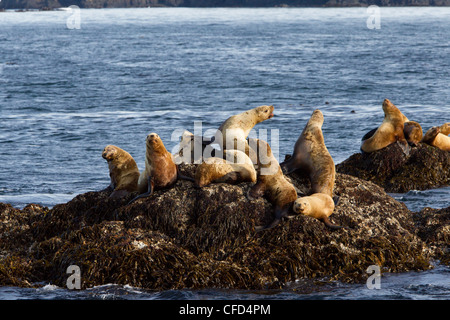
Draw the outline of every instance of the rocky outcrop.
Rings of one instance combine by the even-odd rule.
[[[413,147],[407,156],[396,142],[385,148],[372,153],[361,153],[355,154],[346,160],[336,166],[337,172],[348,174],[366,180],[373,182],[381,186],[389,193],[403,193],[413,190],[425,190],[450,185],[450,153],[420,142],[417,147]]]
[[[251,289],[279,288],[296,279],[322,279],[349,282],[364,282],[369,275],[365,271],[372,264],[380,265],[382,271],[400,272],[430,268],[434,259],[441,259],[449,238],[448,211],[437,213],[441,218],[432,218],[436,213],[425,211],[413,215],[403,204],[393,199],[379,186],[348,175],[337,173],[335,193],[340,199],[330,220],[347,228],[333,231],[316,219],[305,216],[297,216],[282,222],[275,228],[255,233],[254,228],[273,219],[272,206],[263,198],[249,201],[246,194],[251,185],[247,182],[238,185],[214,184],[201,189],[194,188],[191,182],[179,180],[173,188],[156,192],[151,196],[126,205],[133,195],[122,199],[110,199],[107,192],[91,192],[79,195],[69,202],[50,209],[32,204],[21,210],[0,203],[0,285],[32,286],[39,282],[49,283],[65,287],[68,276],[65,269],[72,264],[81,267],[82,288],[109,283],[124,284],[142,288],[161,290],[168,289],[230,288]],[[295,173],[290,178],[301,193],[307,193],[310,187],[307,179]],[[182,167],[183,174],[192,175],[195,165]],[[439,234],[433,237],[433,230],[439,230]]]

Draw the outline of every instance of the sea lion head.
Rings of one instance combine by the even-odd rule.
[[[161,151],[166,148],[164,146],[164,145],[159,135],[155,133],[151,133],[147,135],[146,142],[147,147],[154,152]]]
[[[293,202],[293,211],[300,214],[305,214],[309,209],[311,205],[310,204],[305,198],[299,198]]]
[[[256,108],[255,109],[257,116],[260,121],[259,122],[272,118],[274,116],[273,111],[274,111],[274,107],[273,105],[267,106],[268,105],[264,105]]]
[[[117,156],[118,155],[118,151],[117,147],[112,145],[109,145],[105,147],[102,153],[102,156],[105,160],[110,161],[114,160]]]
[[[444,134],[445,135],[449,135],[450,133],[450,122],[449,122],[447,123],[446,123],[440,126],[440,133]]]
[[[309,121],[315,123],[322,125],[324,121],[324,117],[322,112],[318,109],[314,110],[311,116]]]
[[[422,142],[429,143],[433,142],[436,137],[440,132],[440,127],[436,126],[434,126],[427,131],[422,140]]]
[[[408,120],[400,111],[390,100],[386,99],[383,101],[382,108],[385,114],[385,116],[389,116],[389,117],[393,116],[397,114],[401,115],[403,122],[409,121]]]

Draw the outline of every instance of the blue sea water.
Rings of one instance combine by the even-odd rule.
[[[276,117],[255,126],[256,131],[267,128],[269,135],[279,133],[279,158],[290,153],[297,138],[314,109],[319,108],[325,115],[323,129],[326,145],[337,164],[359,150],[361,136],[369,130],[379,125],[383,119],[382,102],[387,97],[411,120],[419,121],[424,129],[450,121],[450,8],[381,8],[379,13],[380,29],[369,29],[367,8],[263,8],[252,9],[230,8],[198,9],[176,8],[106,9],[83,9],[79,11],[22,12],[0,11],[0,200],[21,208],[31,202],[49,206],[66,202],[81,193],[105,188],[109,183],[108,167],[100,154],[107,144],[117,145],[131,153],[140,168],[144,168],[145,136],[156,131],[162,138],[168,150],[175,150],[178,139],[171,136],[175,129],[194,130],[194,121],[201,121],[203,131],[215,129],[229,116],[263,104],[274,104]],[[337,284],[322,291],[295,295],[290,290],[270,293],[228,292],[219,291],[143,293],[137,289],[112,285],[74,294],[60,288],[34,289],[0,288],[0,298],[87,298],[97,294],[106,298],[168,299],[233,297],[237,294],[240,299],[264,298],[305,299],[312,298],[375,299],[406,298],[449,298],[448,268],[439,266],[430,272],[389,275],[393,282],[391,290],[362,292],[356,287]],[[415,212],[427,207],[444,208],[450,205],[450,187],[414,192],[392,195]],[[79,23],[74,30],[72,21],[78,17]]]

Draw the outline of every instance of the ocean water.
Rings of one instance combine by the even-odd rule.
[[[140,169],[144,167],[146,134],[157,131],[169,150],[176,150],[180,129],[194,130],[194,122],[201,122],[203,134],[215,129],[229,116],[263,104],[273,104],[275,117],[256,126],[255,134],[259,136],[267,130],[268,139],[279,137],[278,158],[291,153],[295,142],[314,109],[320,109],[325,115],[323,130],[326,144],[335,162],[339,163],[359,151],[361,137],[369,130],[379,125],[383,119],[382,102],[387,97],[411,120],[418,121],[424,129],[450,121],[450,8],[379,8],[379,29],[371,29],[371,18],[366,8],[306,8],[224,9],[151,8],[131,9],[83,9],[78,11],[22,12],[0,11],[0,200],[20,208],[31,202],[49,206],[68,201],[78,194],[105,188],[109,183],[108,166],[100,154],[106,145],[114,144],[128,151],[135,159]],[[282,299],[334,298],[341,299],[418,299],[449,298],[448,268],[439,265],[432,271],[386,276],[392,281],[387,290],[372,290],[340,284],[300,295],[293,290],[265,293],[256,293],[215,290],[147,293],[139,289],[107,285],[76,293],[49,286],[39,289],[0,288],[0,298],[23,299],[94,298],[170,299],[225,298],[252,299],[261,298]],[[442,208],[450,206],[450,187],[414,192],[392,195],[415,212],[427,207]]]

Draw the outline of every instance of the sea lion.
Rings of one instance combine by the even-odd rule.
[[[293,203],[297,198],[297,193],[295,187],[285,178],[278,162],[273,155],[270,147],[268,143],[259,139],[249,139],[250,145],[252,146],[256,146],[257,162],[257,182],[249,191],[247,195],[250,200],[263,196],[265,196],[274,207],[275,217],[271,223],[265,226],[257,226],[254,230],[259,231],[276,227],[283,218],[288,217],[290,211]]]
[[[256,182],[257,178],[257,175],[252,162],[248,156],[243,152],[238,150],[225,150],[224,155],[225,159],[214,157],[207,158],[206,160],[197,167],[195,175],[195,184],[199,187],[203,187],[212,183],[221,183],[219,182],[234,184],[242,182]]]
[[[404,129],[404,123],[409,121],[407,117],[402,114],[398,108],[387,99],[385,99],[382,106],[385,116],[383,122],[371,136],[367,138],[368,134],[363,137],[361,148],[362,152],[370,153],[381,149],[395,142],[399,141],[400,145],[406,154],[409,152],[408,145],[403,131]]]
[[[450,122],[449,122],[447,123],[446,123],[440,126],[440,133],[447,136],[450,134]]]
[[[185,129],[180,139],[179,147],[177,153],[174,154],[174,160],[176,164],[187,163],[193,164],[194,163],[198,164],[202,162],[203,157],[205,153],[209,156],[215,156],[215,149],[210,146],[211,141],[205,138],[200,136],[196,136],[192,133]],[[208,148],[209,153],[204,151]]]
[[[268,105],[263,105],[230,117],[221,124],[215,136],[211,141],[219,144],[222,150],[229,149],[234,149],[248,152],[248,144],[246,139],[253,127],[257,124],[273,117],[273,113],[274,109],[273,105],[267,106]]]
[[[441,131],[440,127],[436,126],[429,129],[424,136],[422,140],[425,143],[438,148],[445,151],[450,151],[450,137],[439,132]]]
[[[308,174],[311,184],[311,193],[323,193],[332,197],[335,181],[335,164],[325,144],[322,130],[322,126],[324,121],[324,117],[321,111],[316,108],[313,113],[295,144],[292,156],[281,164],[281,168],[285,174],[289,174],[297,170],[301,170]]]
[[[173,155],[167,151],[159,135],[155,133],[150,133],[146,139],[146,149],[145,168],[140,174],[138,182],[138,191],[140,195],[131,200],[128,204],[130,204],[140,198],[148,196],[152,194],[154,190],[162,189],[170,187],[175,184],[178,178],[193,181],[193,179],[180,174],[177,166],[174,161]]]
[[[336,225],[331,223],[328,217],[332,214],[335,208],[335,204],[333,199],[329,195],[321,193],[314,193],[314,194],[296,199],[293,205],[293,211],[297,213],[309,216],[317,219],[321,221],[328,227],[332,229],[339,229],[343,227]]]
[[[417,146],[420,141],[422,140],[423,136],[423,132],[422,128],[420,124],[414,121],[408,121],[404,123],[404,130],[403,130],[406,141],[411,145]]]
[[[124,150],[114,145],[107,145],[102,152],[102,157],[108,162],[111,183],[104,191],[113,191],[110,195],[110,197],[121,197],[137,190],[139,175],[140,175],[138,167],[132,156]]]

